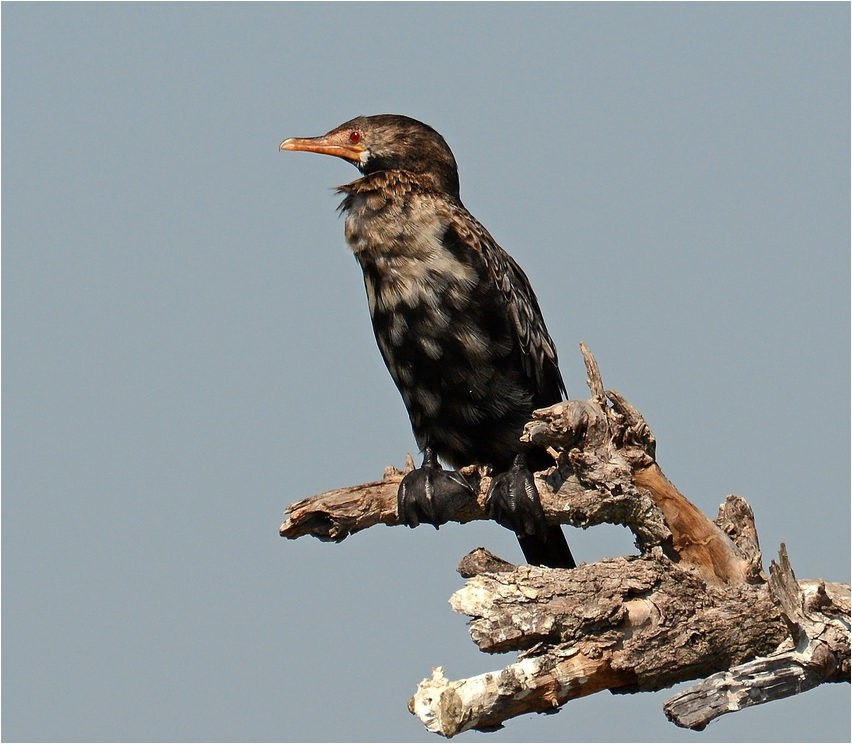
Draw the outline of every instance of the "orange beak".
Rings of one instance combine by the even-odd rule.
[[[283,141],[278,150],[303,151],[331,155],[358,163],[361,162],[361,155],[367,149],[360,144],[351,143],[346,139],[326,135],[312,138],[290,138]]]

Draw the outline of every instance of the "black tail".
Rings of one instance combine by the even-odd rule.
[[[518,540],[524,555],[529,564],[554,568],[566,568],[571,569],[577,567],[562,529],[559,525],[549,526],[545,542],[534,536],[518,536]]]

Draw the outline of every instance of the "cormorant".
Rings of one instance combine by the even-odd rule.
[[[472,464],[492,465],[495,476],[486,501],[494,520],[515,531],[529,563],[570,569],[576,566],[560,526],[547,524],[529,467],[541,470],[553,461],[543,450],[520,444],[519,438],[534,409],[552,405],[566,397],[554,344],[548,333],[536,297],[524,272],[461,203],[456,160],[442,136],[429,126],[406,116],[385,114],[352,119],[320,137],[285,139],[279,149],[321,153],[341,157],[356,166],[364,176],[337,190],[345,196],[339,208],[345,213],[345,237],[362,269],[374,333],[386,365],[404,400],[418,446],[423,452],[423,465],[404,477],[398,495],[399,517],[412,528],[420,523],[444,524],[474,493],[460,472],[443,470],[437,457],[457,468]]]

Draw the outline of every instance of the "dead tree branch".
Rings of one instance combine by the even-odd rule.
[[[719,715],[800,692],[826,682],[850,681],[850,586],[821,581],[796,581],[784,547],[766,579],[751,507],[738,496],[728,496],[714,522],[685,498],[665,476],[655,460],[655,438],[640,413],[615,391],[605,390],[594,356],[581,344],[592,398],[572,400],[536,412],[521,439],[549,450],[555,466],[535,476],[547,520],[586,528],[604,522],[623,525],[632,530],[640,556],[608,559],[569,570],[514,566],[478,548],[458,568],[469,581],[450,600],[455,611],[471,616],[471,638],[486,652],[519,651],[519,660],[500,671],[449,682],[438,667],[418,687],[408,706],[430,730],[448,737],[469,729],[490,730],[517,714],[554,710],[569,700],[603,690],[630,692],[657,690],[691,679],[703,680],[665,703],[665,713],[676,725],[700,730]],[[382,480],[326,493],[293,504],[279,534],[292,539],[306,534],[335,542],[377,523],[397,525],[396,495],[403,473],[390,467]],[[465,472],[478,494],[454,518],[460,522],[488,518],[483,504],[491,481],[488,469],[469,468]]]

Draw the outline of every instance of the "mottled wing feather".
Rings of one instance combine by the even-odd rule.
[[[568,397],[558,366],[556,348],[547,330],[538,302],[528,278],[522,269],[512,257],[500,247],[484,227],[464,209],[454,212],[452,223],[460,238],[464,240],[482,256],[497,287],[505,301],[519,348],[523,368],[536,392],[534,403],[538,407],[550,405]]]

